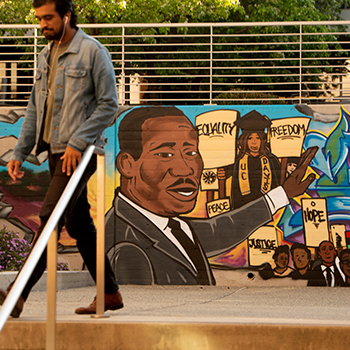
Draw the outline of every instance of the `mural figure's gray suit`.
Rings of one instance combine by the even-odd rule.
[[[170,284],[179,285],[186,285],[204,284],[211,285],[216,284],[207,258],[220,254],[234,247],[245,239],[259,227],[272,219],[270,210],[265,199],[261,198],[239,209],[225,213],[210,219],[196,219],[182,218],[190,227],[206,268],[206,277],[199,278],[197,272],[189,262],[170,240],[146,217],[118,196],[117,192],[113,206],[106,215],[106,247],[113,266],[118,277],[118,282],[124,284],[150,284],[154,283],[162,285]]]

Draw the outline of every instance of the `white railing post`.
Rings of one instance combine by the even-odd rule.
[[[299,41],[299,104],[303,103],[302,102],[302,58],[303,54],[302,45],[303,40],[302,35],[302,24],[300,24]]]
[[[34,28],[34,63],[33,80],[33,85],[35,82],[35,78],[37,67],[38,52],[37,48],[38,44],[38,38],[37,31],[38,33],[38,28]]]
[[[119,104],[124,105],[125,103],[125,27],[122,27],[122,53],[121,72],[121,94],[122,96],[121,103]]]
[[[214,104],[213,103],[213,26],[211,26],[210,29],[210,105]]]

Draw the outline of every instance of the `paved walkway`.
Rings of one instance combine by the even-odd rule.
[[[121,286],[120,289],[124,299],[125,308],[121,310],[107,313],[112,321],[135,320],[149,319],[174,321],[181,319],[201,321],[258,323],[321,324],[328,324],[350,325],[350,301],[348,288],[296,287],[229,287],[217,286],[213,287],[205,286],[201,287],[163,286]],[[74,311],[76,307],[89,305],[96,293],[95,287],[86,287],[62,290],[57,292],[57,313],[58,319],[77,319],[88,316],[75,315]],[[30,294],[20,319],[46,318],[46,291],[35,291]]]

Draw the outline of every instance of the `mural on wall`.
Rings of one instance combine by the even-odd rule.
[[[120,283],[147,284],[215,284],[216,271],[255,270],[267,285],[271,279],[286,278],[310,286],[347,286],[350,281],[350,249],[349,130],[350,116],[344,108],[330,115],[314,112],[310,107],[285,105],[265,106],[220,106],[136,107],[122,112],[115,125],[107,129],[106,166],[107,193],[106,198],[106,248]],[[28,184],[12,184],[6,176],[6,168],[2,170],[0,190],[2,194],[0,212],[7,222],[14,222],[28,237],[36,231],[36,218],[45,188],[45,178],[49,176],[43,159],[33,159],[23,165],[31,176]],[[0,126],[1,165],[5,167],[7,158],[21,126],[21,117],[13,121],[2,119]],[[94,203],[96,178],[92,177],[89,186],[90,201]],[[74,248],[75,242],[63,234],[62,246]]]
[[[25,113],[25,108],[14,109],[5,107],[0,107],[0,164],[3,168],[0,171],[0,225],[2,229],[5,226],[7,230],[11,230],[17,232],[21,238],[25,238],[30,244],[33,240],[35,233],[39,226],[39,214],[40,208],[50,181],[46,158],[47,160],[47,152],[43,152],[37,157],[34,149],[24,164],[25,176],[23,180],[14,182],[8,175],[6,166],[11,157],[12,152],[17,140],[22,124]],[[59,246],[58,252],[72,253],[78,251],[75,245],[75,241],[71,239],[64,229]]]
[[[42,178],[47,178],[46,173],[43,177],[41,172],[27,174],[29,179],[23,184],[17,183],[19,185],[11,186],[12,181],[7,174],[6,168],[1,170],[0,183],[0,222],[1,228],[5,225],[7,229],[17,232],[30,243],[33,239],[34,235],[34,231],[36,227],[32,219],[32,213],[36,211],[36,203],[37,199],[42,197],[47,187],[47,182]],[[1,109],[0,118],[1,129],[0,140],[0,165],[6,167],[7,163],[10,159],[14,147],[17,141],[17,137],[13,134],[19,134],[19,125],[24,117],[25,109],[5,109]],[[39,158],[32,152],[27,161],[31,164],[38,166],[45,162],[47,156],[46,152],[41,154]],[[31,204],[30,206],[23,204],[26,202]]]
[[[157,284],[215,284],[215,268],[235,269],[248,268],[257,270],[263,279],[286,277],[305,281],[305,285],[339,286],[348,284],[347,265],[349,239],[346,225],[347,217],[342,218],[339,209],[345,210],[347,193],[339,194],[340,185],[347,181],[348,164],[347,129],[349,117],[343,108],[336,123],[312,122],[312,118],[295,110],[268,117],[254,108],[197,108],[183,107],[169,109],[141,107],[124,113],[118,129],[119,146],[116,164],[120,179],[113,205],[106,216],[107,249],[121,283]],[[281,186],[288,188],[290,179],[300,177],[301,168],[314,180],[287,203],[280,206],[271,218],[266,207],[270,192]],[[332,199],[332,206],[327,202],[325,184],[327,184],[328,197]],[[344,175],[336,182],[336,174]],[[193,134],[195,128],[197,132],[198,142]],[[330,212],[330,207],[335,209],[334,217]]]

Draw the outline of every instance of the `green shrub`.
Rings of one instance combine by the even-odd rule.
[[[258,92],[246,90],[237,89],[231,91],[218,94],[213,100],[216,104],[221,105],[254,105],[258,104],[261,105],[288,104],[287,100],[279,97],[279,96],[272,93],[266,92]]]

